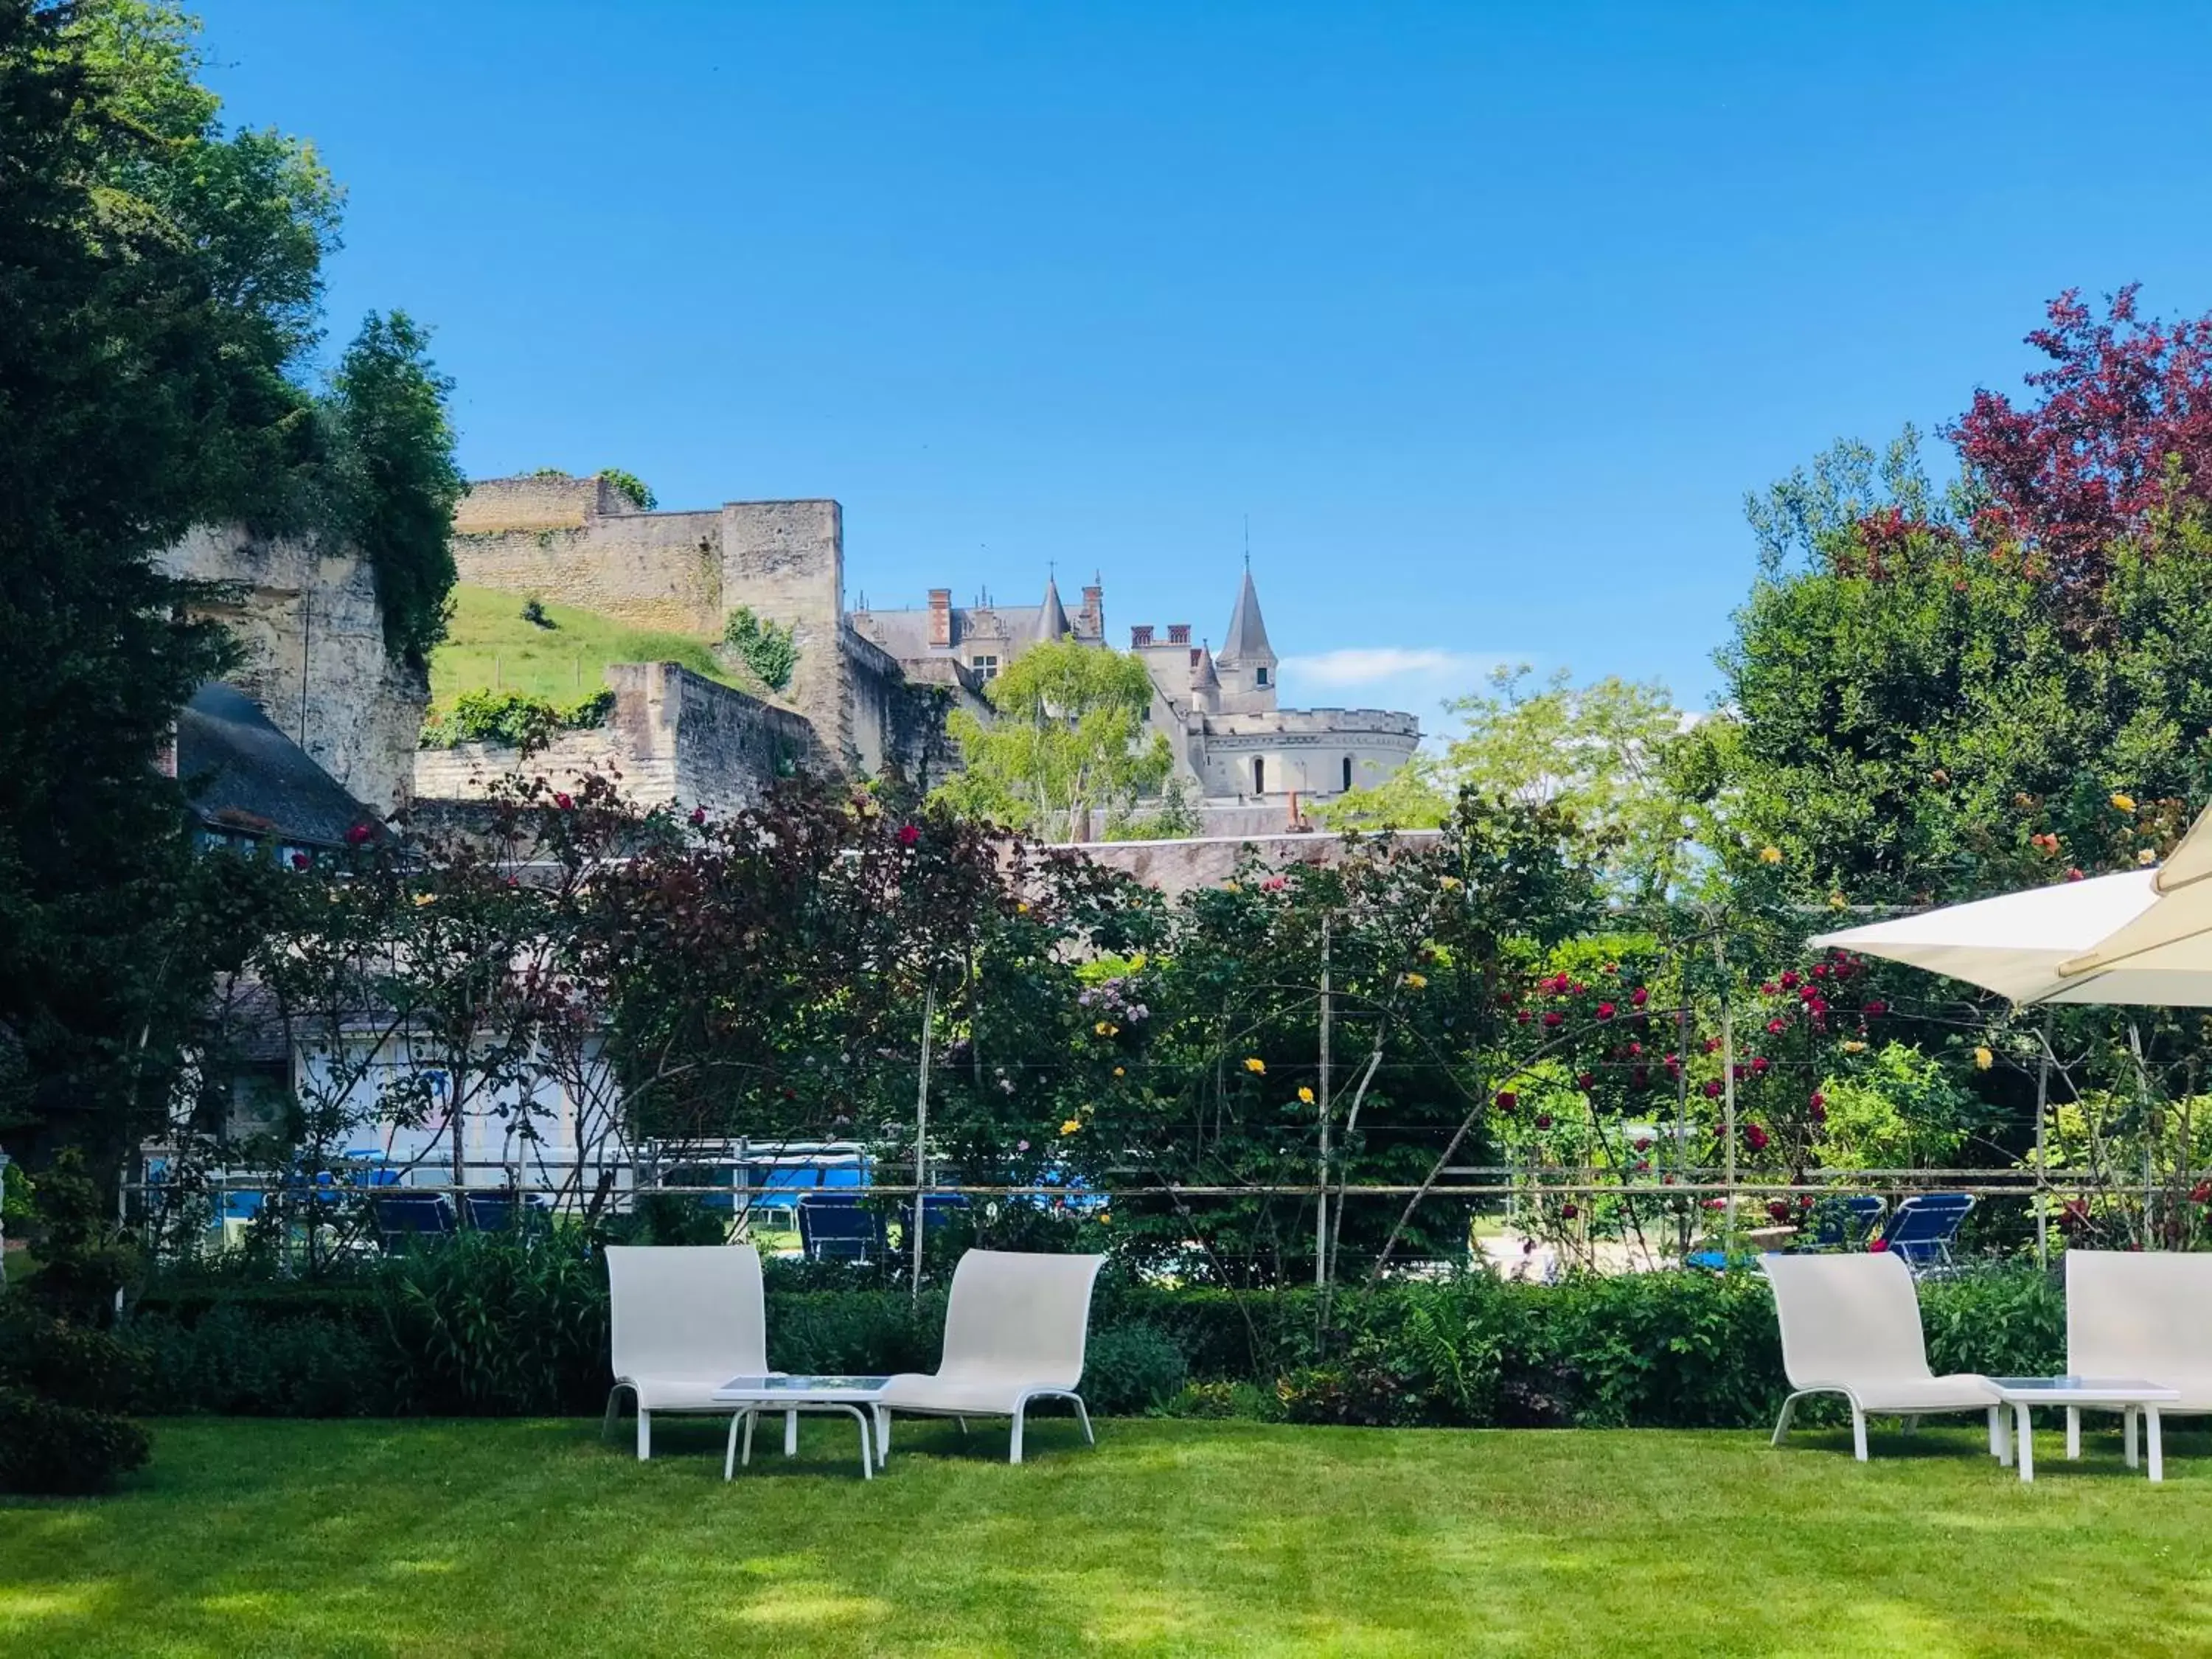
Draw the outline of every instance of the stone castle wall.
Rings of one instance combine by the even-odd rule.
[[[415,793],[426,801],[481,799],[495,781],[508,775],[544,776],[557,787],[572,787],[588,773],[618,777],[625,793],[644,805],[703,805],[718,816],[757,803],[773,779],[820,764],[822,753],[811,725],[801,717],[670,663],[611,665],[606,680],[615,693],[615,707],[603,727],[567,733],[526,757],[514,749],[477,744],[417,752],[414,767]]]
[[[162,566],[174,574],[222,584],[228,592],[205,612],[225,624],[245,648],[246,661],[229,678],[258,702],[269,718],[356,798],[383,812],[404,805],[411,787],[417,735],[428,702],[428,678],[388,655],[373,569],[365,557],[293,540],[259,538],[236,526],[197,528],[162,556]]]

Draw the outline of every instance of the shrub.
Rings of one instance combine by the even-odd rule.
[[[1132,1415],[1160,1410],[1176,1396],[1188,1379],[1188,1363],[1183,1353],[1167,1334],[1151,1323],[1137,1322],[1103,1329],[1090,1338],[1079,1389],[1089,1409],[1104,1415]]]
[[[109,1491],[122,1474],[145,1465],[151,1444],[143,1428],[122,1417],[42,1397],[23,1389],[0,1386],[0,1492],[48,1495],[82,1495]]]
[[[533,595],[526,598],[520,611],[523,619],[541,629],[550,630],[557,629],[558,625],[548,614],[541,599]]]
[[[726,618],[724,643],[738,655],[769,689],[781,691],[788,687],[799,655],[793,627],[758,617],[748,606],[740,605]]]
[[[133,1321],[130,1336],[143,1357],[143,1371],[155,1384],[146,1389],[136,1408],[149,1412],[203,1412],[228,1415],[312,1418],[388,1415],[402,1410],[404,1396],[390,1345],[358,1321],[319,1312],[289,1318],[237,1304],[215,1307],[194,1324],[160,1313]]]
[[[604,688],[565,705],[519,691],[480,690],[460,693],[450,711],[425,721],[417,741],[422,749],[450,748],[471,742],[532,750],[542,748],[562,732],[602,727],[615,705],[615,693]]]
[[[935,1370],[941,1355],[945,1304],[941,1292],[927,1291],[916,1302],[903,1289],[790,1291],[769,1297],[768,1322],[770,1361],[777,1368],[792,1371],[884,1373]]]
[[[1409,1425],[1421,1420],[1423,1401],[1407,1378],[1373,1355],[1342,1363],[1302,1367],[1280,1378],[1276,1389],[1285,1419],[1295,1423],[1386,1427]]]
[[[607,1303],[605,1265],[574,1229],[562,1227],[541,1240],[469,1234],[393,1259],[380,1279],[386,1334],[392,1348],[402,1408],[414,1412],[493,1415],[591,1411],[599,1405],[609,1382]]]

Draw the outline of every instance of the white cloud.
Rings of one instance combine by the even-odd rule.
[[[1350,687],[1371,685],[1391,681],[1422,680],[1457,682],[1452,689],[1473,690],[1476,683],[1499,659],[1430,647],[1415,648],[1387,647],[1341,648],[1314,655],[1291,656],[1280,665],[1285,672],[1316,687]]]

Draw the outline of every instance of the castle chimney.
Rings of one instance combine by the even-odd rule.
[[[1103,640],[1103,586],[1095,583],[1082,588],[1082,605],[1079,613],[1079,631],[1086,637]]]
[[[1133,625],[1131,630],[1131,650],[1140,650],[1150,647],[1153,644],[1154,629],[1152,625]]]
[[[1169,641],[1170,644],[1188,645],[1192,624],[1187,623],[1169,624]]]
[[[933,647],[949,648],[951,644],[951,589],[947,588],[933,588],[928,592],[929,623],[929,643]]]

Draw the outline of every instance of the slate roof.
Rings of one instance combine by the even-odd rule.
[[[334,848],[343,845],[348,831],[357,823],[374,823],[375,817],[271,723],[254,701],[228,684],[210,682],[200,688],[179,716],[177,726],[177,773],[200,820],[213,828],[268,836],[287,842]]]
[[[1033,638],[1041,642],[1054,642],[1064,637],[1072,631],[1066,615],[1058,594],[1055,580],[1049,576],[1044,598],[1039,608]]]
[[[1253,662],[1273,664],[1277,660],[1269,643],[1251,574],[1248,566],[1224,639],[1224,647],[1217,658],[1220,663],[1235,665]]]

